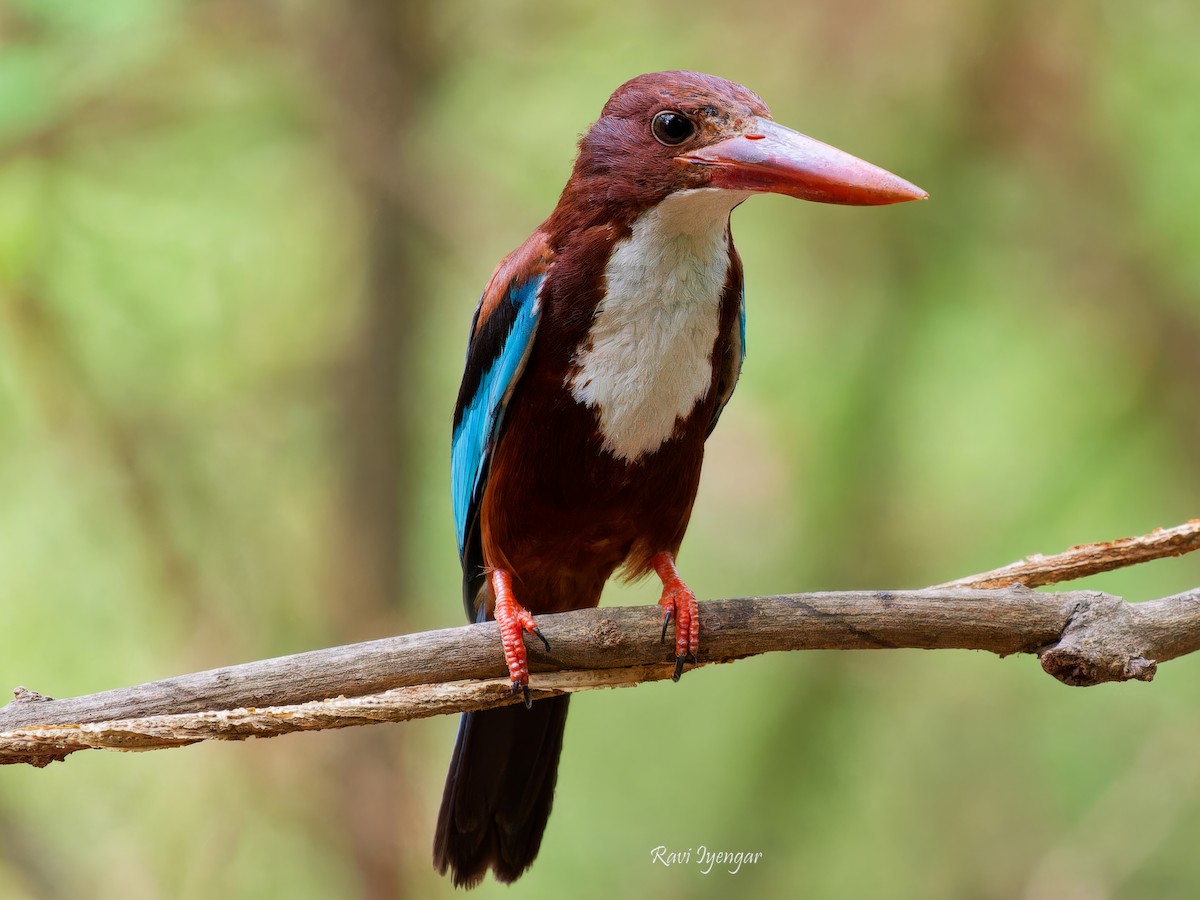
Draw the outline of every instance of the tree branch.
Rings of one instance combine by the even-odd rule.
[[[1031,587],[1055,584],[1162,558],[1184,555],[1200,548],[1200,519],[1193,519],[1179,526],[1156,529],[1148,535],[1122,538],[1112,541],[1080,545],[1050,556],[1036,554],[998,569],[933,586],[937,588],[961,587],[996,588],[1019,583]]]
[[[487,623],[401,636],[237,665],[71,699],[53,700],[23,689],[0,712],[0,763],[48,764],[82,748],[141,750],[185,745],[206,739],[234,740],[483,709],[512,703],[496,624]],[[1015,584],[991,590],[948,585],[919,591],[810,593],[700,603],[705,666],[773,651],[829,649],[977,649],[1000,654],[1037,653],[1046,672],[1071,686],[1154,678],[1157,664],[1200,649],[1200,589],[1138,605],[1095,591],[1043,593]],[[529,644],[534,699],[603,687],[630,686],[671,676],[673,648],[660,643],[660,609],[656,606],[580,610],[538,618],[552,642],[551,654]],[[1200,542],[1200,520],[1147,536],[1075,548],[1051,557],[1037,557],[963,581],[1023,578],[1039,584],[1053,572],[1099,571],[1196,549]]]

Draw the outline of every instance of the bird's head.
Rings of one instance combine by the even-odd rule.
[[[683,70],[640,75],[619,87],[604,106],[600,118],[582,138],[574,172],[562,199],[575,205],[625,207],[633,211],[651,206],[679,191],[713,188],[742,193],[771,192],[819,202],[853,205],[880,205],[927,198],[927,192],[880,168],[774,122],[765,103],[755,93],[738,84],[716,77]]]

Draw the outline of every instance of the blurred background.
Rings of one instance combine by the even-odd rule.
[[[1023,555],[1175,525],[1200,512],[1200,57],[1200,6],[1181,0],[1142,3],[924,0],[516,2],[0,0],[0,683],[66,696],[310,648],[461,623],[462,615],[448,484],[449,428],[471,313],[492,267],[548,214],[569,171],[576,141],[616,85],[643,71],[690,67],[741,81],[765,97],[779,120],[892,170],[931,191],[930,202],[864,211],[757,197],[733,215],[747,276],[749,354],[738,392],[714,436],[681,568],[702,599],[814,589],[917,587],[1001,565]],[[696,672],[681,682],[579,696],[572,706],[555,811],[537,865],[507,896],[811,897],[1036,898],[1178,897],[1200,887],[1200,659],[1168,663],[1154,682],[1071,690],[1045,676],[1031,657],[905,652],[784,654]],[[457,722],[445,719],[138,755],[86,753],[49,768],[0,771],[0,898],[449,897],[429,865],[431,832]],[[1200,559],[1183,557],[1088,580],[1088,585],[1140,601],[1200,585]],[[737,875],[650,863],[655,846],[763,852]],[[605,602],[654,602],[654,584],[609,590]],[[489,880],[475,897],[506,894]]]

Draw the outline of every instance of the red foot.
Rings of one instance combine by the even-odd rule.
[[[506,662],[511,677],[513,694],[522,692],[527,707],[532,705],[528,684],[529,680],[527,653],[523,640],[523,632],[527,631],[541,639],[548,653],[551,647],[541,632],[531,614],[517,602],[512,592],[512,576],[507,570],[493,569],[489,575],[495,596],[494,617],[500,629]]]
[[[672,553],[662,552],[652,557],[651,564],[663,583],[663,591],[659,603],[663,608],[663,623],[662,640],[665,640],[667,628],[673,617],[675,621],[676,638],[675,642],[676,668],[672,679],[679,681],[686,661],[696,662],[699,640],[699,625],[698,606],[696,596],[679,577]]]

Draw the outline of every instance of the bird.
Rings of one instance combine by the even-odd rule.
[[[550,217],[496,267],[475,309],[452,426],[451,481],[465,611],[470,622],[497,621],[513,693],[526,702],[465,714],[461,719],[435,829],[433,863],[456,886],[476,886],[489,871],[508,884],[528,870],[538,852],[552,807],[569,696],[530,701],[526,633],[551,649],[534,616],[597,606],[605,583],[619,568],[630,581],[654,572],[661,582],[662,635],[674,624],[675,681],[701,650],[697,597],[681,577],[675,563],[697,494],[705,443],[735,389],[747,350],[743,267],[730,235],[731,210],[756,192],[845,205],[882,205],[927,198],[926,192],[897,176],[775,122],[762,98],[738,83],[692,71],[667,71],[639,75],[617,88],[581,139],[570,176]]]

